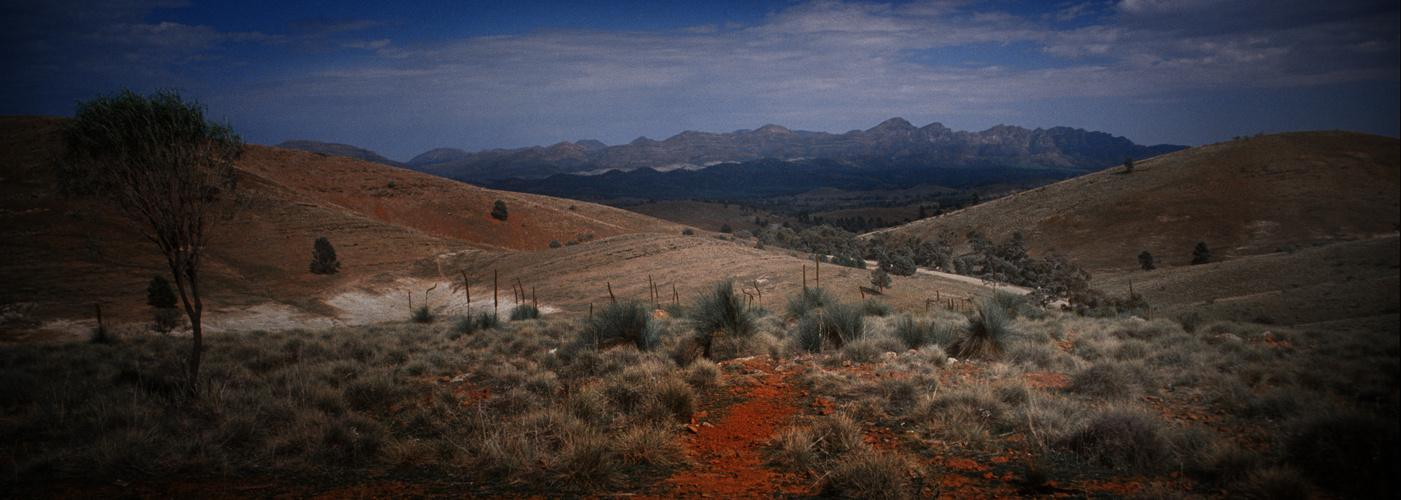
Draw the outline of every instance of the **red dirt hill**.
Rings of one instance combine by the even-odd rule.
[[[319,314],[336,313],[314,297],[328,290],[370,286],[421,261],[449,252],[470,249],[503,251],[546,248],[553,239],[561,242],[646,232],[680,233],[683,226],[608,207],[538,196],[494,191],[351,158],[249,145],[236,167],[241,171],[237,216],[221,225],[222,234],[215,239],[203,275],[212,307],[276,307]],[[134,322],[149,317],[143,291],[151,276],[169,273],[154,246],[143,238],[128,220],[102,204],[58,196],[51,161],[61,144],[57,130],[62,118],[0,116],[0,268],[0,330],[31,329],[53,319],[93,318],[94,304],[102,304],[105,317]],[[313,240],[324,235],[334,244],[344,265],[342,273],[322,277],[308,272]],[[500,222],[489,215],[495,200],[503,200],[511,216]]]

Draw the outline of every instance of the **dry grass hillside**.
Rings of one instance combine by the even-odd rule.
[[[943,229],[953,230],[961,237],[975,229],[1001,242],[1020,230],[1034,256],[1052,250],[1068,255],[1096,276],[1092,286],[1126,297],[1130,283],[1164,313],[1193,310],[1207,318],[1306,324],[1370,318],[1395,326],[1398,302],[1397,229],[1401,211],[1401,149],[1397,139],[1347,132],[1299,132],[1247,138],[1196,148],[1137,162],[1131,174],[1117,167],[892,229],[931,239]],[[1204,241],[1211,251],[1211,265],[1189,266],[1195,244]],[[1137,256],[1146,249],[1156,257],[1158,270],[1140,271]]]
[[[754,230],[761,227],[755,223],[756,217],[770,223],[782,223],[786,218],[767,212],[753,210],[737,204],[727,204],[687,200],[681,201],[664,201],[652,202],[626,207],[629,211],[690,226],[708,231],[718,232],[727,224],[733,231]]]
[[[237,166],[241,171],[237,216],[222,225],[204,272],[210,319],[217,323],[221,315],[270,317],[288,321],[324,321],[344,313],[317,298],[328,291],[377,287],[421,260],[465,249],[516,250],[547,247],[552,240],[567,241],[653,231],[679,234],[682,226],[607,207],[529,195],[493,191],[350,158],[250,145]],[[107,319],[135,321],[150,317],[143,290],[151,276],[169,273],[154,247],[124,218],[102,204],[59,196],[50,161],[60,145],[56,130],[62,119],[46,117],[0,117],[0,256],[0,306],[4,307],[4,329],[40,338],[86,329],[66,320],[91,320],[99,303]],[[327,277],[308,273],[313,240],[324,235],[336,246],[344,271]],[[495,200],[504,200],[511,215],[506,222],[495,220],[488,215]]]
[[[1217,261],[1269,253],[1286,246],[1303,247],[1396,233],[1401,214],[1401,144],[1397,139],[1349,132],[1298,132],[1246,138],[1190,149],[1137,162],[1131,175],[1117,167],[992,201],[943,216],[914,222],[897,230],[932,239],[941,229],[952,229],[961,236],[976,229],[1000,241],[1021,230],[1034,253],[1052,249],[1068,255],[1092,270],[1123,270],[1137,268],[1139,252],[1150,251],[1166,266],[1188,265],[1194,244],[1205,241]]]

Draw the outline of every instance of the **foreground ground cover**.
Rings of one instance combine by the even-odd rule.
[[[6,492],[20,496],[276,496],[299,497],[491,496],[804,497],[968,498],[1045,496],[1138,497],[1365,498],[1397,492],[1398,341],[1393,334],[1282,329],[1251,324],[1079,317],[990,302],[971,316],[951,311],[911,314],[870,305],[838,322],[754,310],[753,332],[714,339],[710,359],[687,357],[697,333],[685,308],[644,317],[640,340],[615,343],[594,322],[541,319],[485,325],[479,319],[306,331],[246,332],[211,336],[206,368],[208,394],[197,402],[184,399],[179,375],[186,339],[154,335],[129,336],[114,344],[12,345],[0,349],[0,456]],[[949,358],[982,331],[998,348]],[[836,315],[843,307],[826,304],[818,314]],[[851,331],[834,337],[825,333],[840,326]]]

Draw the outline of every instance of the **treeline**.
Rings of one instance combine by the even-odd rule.
[[[1031,288],[1035,299],[1044,304],[1062,298],[1071,298],[1088,290],[1091,276],[1065,257],[1054,253],[1042,258],[1033,257],[1026,251],[1024,237],[1019,231],[1000,244],[976,230],[962,236],[972,251],[955,255],[955,246],[961,241],[957,232],[947,229],[940,231],[932,241],[902,233],[883,233],[867,239],[860,238],[853,232],[827,224],[808,225],[787,223],[777,229],[760,228],[751,234],[760,244],[785,248],[799,252],[819,254],[824,261],[843,266],[865,269],[868,261],[875,261],[880,269],[897,276],[911,276],[923,267],[1004,283]]]

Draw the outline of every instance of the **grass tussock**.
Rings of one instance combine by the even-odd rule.
[[[961,359],[999,359],[1010,346],[1014,335],[1010,324],[1013,318],[1012,313],[995,300],[985,300],[971,319],[964,334],[951,342],[947,349],[951,356]]]
[[[840,349],[848,343],[859,339],[866,333],[865,313],[860,308],[843,304],[833,304],[826,307],[812,309],[800,318],[793,333],[793,337],[800,348],[810,352],[820,352],[828,348]]]
[[[648,351],[658,344],[662,331],[659,325],[653,323],[650,310],[641,302],[633,301],[608,304],[588,320],[580,333],[582,342],[587,345],[592,345],[599,350],[618,345],[629,344],[641,351]]]

